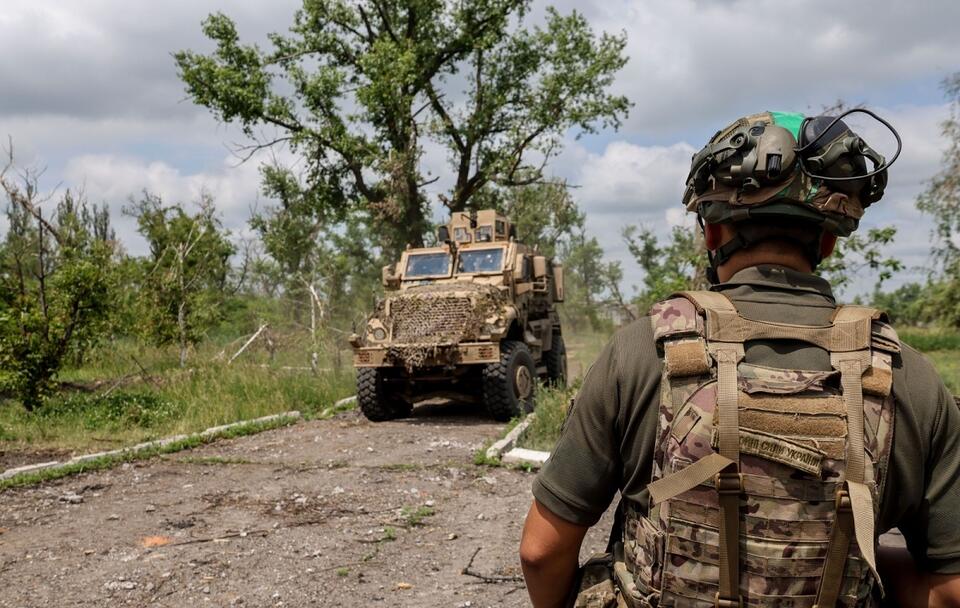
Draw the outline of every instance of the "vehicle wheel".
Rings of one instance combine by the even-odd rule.
[[[357,402],[364,416],[368,419],[375,422],[384,421],[409,416],[412,411],[412,405],[395,395],[391,395],[385,381],[385,370],[377,368],[360,368],[357,372]]]
[[[500,362],[486,365],[483,372],[483,394],[486,407],[491,416],[498,421],[507,421],[533,410],[537,376],[534,359],[527,345],[518,341],[502,341],[500,351]]]
[[[557,329],[554,329],[551,341],[551,349],[544,354],[544,362],[547,369],[547,378],[549,383],[554,386],[563,387],[567,387],[567,359],[564,341],[562,336]]]

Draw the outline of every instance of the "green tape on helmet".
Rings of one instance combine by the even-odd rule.
[[[794,136],[795,140],[799,140],[800,136],[800,130],[805,118],[804,114],[798,113],[769,111],[770,114],[773,119],[775,125],[785,128]]]

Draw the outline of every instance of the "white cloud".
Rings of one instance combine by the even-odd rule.
[[[255,162],[236,166],[233,157],[225,159],[220,169],[214,172],[187,174],[163,161],[146,161],[139,158],[108,155],[83,155],[70,160],[64,172],[66,187],[82,188],[90,202],[105,202],[109,207],[120,238],[132,254],[140,254],[145,250],[144,243],[137,234],[134,222],[122,214],[122,210],[131,198],[137,199],[145,190],[169,203],[182,203],[189,206],[198,200],[203,192],[211,193],[225,226],[235,234],[248,233],[247,223],[251,211],[258,202],[259,173]]]
[[[106,117],[132,116],[156,118],[204,113],[190,104],[178,103],[185,97],[184,87],[177,78],[172,53],[186,48],[209,49],[212,45],[202,36],[200,23],[210,13],[223,8],[222,3],[212,0],[173,0],[165,2],[124,2],[120,0],[90,0],[71,2],[52,0],[6,0],[0,24],[0,82],[11,83],[0,97],[0,113],[17,115],[30,114]],[[267,3],[249,1],[231,3],[225,10],[235,19],[245,42],[262,42],[269,31],[287,29],[298,4],[295,0],[284,0]]]
[[[889,0],[836,3],[832,0],[812,0],[798,7],[773,0],[742,0],[706,3],[694,0],[648,1],[623,0],[585,4],[571,0],[564,0],[562,8],[584,10],[595,28],[611,32],[626,31],[629,60],[615,87],[636,102],[626,132],[662,138],[678,131],[708,129],[730,117],[765,109],[805,109],[843,97],[852,102],[876,102],[892,94],[909,97],[910,93],[896,90],[921,82],[934,83],[957,67],[960,43],[954,27],[960,18],[960,3],[950,0],[910,3]]]
[[[956,66],[960,45],[954,26],[960,19],[960,3],[950,0],[923,2],[809,0],[801,10],[774,0],[696,1],[615,0],[585,3],[578,0],[553,0],[561,12],[582,11],[596,30],[627,32],[629,61],[613,86],[636,103],[622,132],[574,140],[549,169],[578,187],[575,194],[588,214],[588,226],[613,256],[624,261],[628,284],[639,280],[619,236],[626,223],[642,223],[662,231],[686,220],[679,203],[690,156],[714,131],[736,117],[766,108],[809,109],[839,98],[889,107],[882,111],[903,133],[905,153],[892,170],[886,198],[869,211],[864,227],[894,223],[902,228],[896,249],[911,264],[924,262],[929,246],[929,223],[913,208],[915,197],[938,167],[942,147],[938,124],[946,113],[935,84]],[[21,163],[48,166],[45,186],[85,184],[90,200],[108,202],[121,225],[121,238],[132,238],[133,228],[118,215],[121,204],[147,187],[170,200],[190,201],[203,186],[215,193],[227,225],[242,230],[259,189],[256,161],[237,168],[226,147],[245,138],[233,127],[216,124],[207,110],[187,101],[170,53],[188,48],[209,52],[213,45],[201,34],[200,23],[207,14],[221,9],[236,20],[242,41],[264,44],[268,32],[285,31],[302,0],[257,1],[183,0],[150,3],[113,0],[7,0],[0,16],[0,81],[10,84],[0,98],[0,136],[11,134]],[[425,166],[440,179],[430,190],[432,196],[449,187],[452,178],[443,148],[425,141]],[[889,150],[882,133],[865,122],[864,134],[875,147]],[[541,20],[548,0],[535,0],[530,20]],[[452,77],[450,93],[454,99],[463,83]]]
[[[607,145],[602,154],[588,154],[574,182],[581,186],[578,196],[581,200],[590,201],[590,210],[596,213],[639,214],[662,208],[670,204],[679,204],[691,156],[696,151],[687,143],[679,143],[669,146],[639,146],[623,141],[616,141]]]

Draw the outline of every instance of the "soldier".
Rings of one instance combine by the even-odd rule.
[[[878,605],[882,588],[903,606],[960,606],[960,410],[927,359],[899,341],[882,314],[869,308],[837,305],[828,283],[812,273],[838,240],[855,230],[865,208],[882,197],[889,164],[839,119],[767,112],[743,118],[717,133],[693,160],[683,201],[688,210],[697,213],[711,260],[711,291],[682,293],[654,306],[649,316],[618,331],[587,374],[552,455],[537,478],[519,552],[534,607],[573,605],[581,606],[682,607],[784,606],[788,608]],[[578,572],[578,555],[585,532],[600,519],[618,491],[621,497],[607,555]],[[875,546],[880,532],[899,527],[910,550]]]

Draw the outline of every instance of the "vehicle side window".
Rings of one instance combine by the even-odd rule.
[[[498,237],[506,238],[506,225],[504,221],[500,220],[496,220],[495,225],[495,230]]]
[[[525,256],[523,258],[522,271],[521,275],[524,282],[532,281],[533,277],[533,272],[532,261],[529,257]]]
[[[476,242],[493,242],[493,226],[488,225],[478,227],[475,231],[476,238]]]

